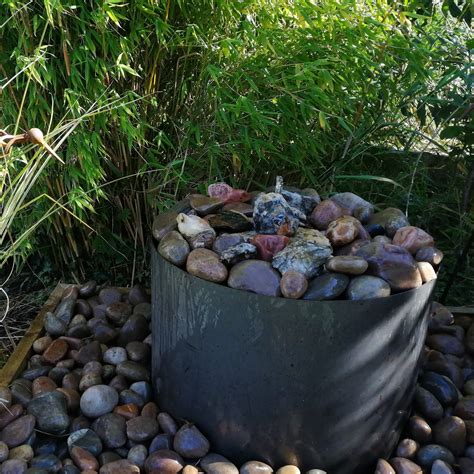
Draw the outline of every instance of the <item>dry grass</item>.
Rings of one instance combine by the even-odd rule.
[[[3,321],[0,325],[0,368],[4,365],[29,327],[31,322],[37,314],[39,309],[48,296],[49,290],[45,289],[35,291],[20,293],[10,297],[8,311]],[[7,310],[7,302],[3,298],[0,302],[0,315],[4,315]]]

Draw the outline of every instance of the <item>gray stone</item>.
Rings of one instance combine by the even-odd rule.
[[[80,401],[81,410],[85,416],[95,418],[105,414],[111,412],[118,402],[119,398],[117,391],[112,387],[105,385],[97,385],[87,389],[83,394]]]

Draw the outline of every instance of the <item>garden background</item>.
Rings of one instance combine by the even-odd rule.
[[[21,291],[50,286],[58,280],[77,281],[93,278],[118,284],[147,281],[150,228],[155,213],[192,190],[204,191],[206,182],[223,180],[240,187],[258,189],[273,184],[277,174],[285,176],[285,184],[316,188],[320,194],[350,190],[381,207],[394,206],[407,211],[411,223],[430,231],[445,254],[437,295],[452,304],[473,303],[472,245],[474,225],[472,206],[474,172],[473,137],[472,4],[470,0],[431,1],[427,0],[321,0],[43,0],[0,0],[0,100],[2,116],[1,128],[15,134],[33,127],[41,128],[64,164],[37,146],[18,147],[0,160],[0,270],[4,288]]]

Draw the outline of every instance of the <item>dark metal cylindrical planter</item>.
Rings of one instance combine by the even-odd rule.
[[[428,308],[435,280],[417,289],[384,298],[361,301],[299,301],[263,296],[233,289],[197,278],[167,262],[152,249],[153,350],[153,378],[160,407],[175,417],[192,421],[208,436],[214,450],[238,464],[253,459],[264,461],[274,466],[297,463],[302,469],[323,468],[330,474],[369,474],[377,459],[389,454],[398,438],[402,424],[407,417],[427,327]]]

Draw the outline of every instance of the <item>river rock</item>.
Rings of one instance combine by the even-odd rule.
[[[342,192],[344,193],[339,193],[332,196],[331,200],[337,203],[341,207],[349,210],[352,216],[356,217],[360,222],[365,223],[369,221],[374,212],[374,206],[370,203],[359,196],[353,193],[349,192]]]
[[[349,210],[338,205],[335,201],[331,200],[323,200],[314,208],[310,216],[309,221],[313,227],[319,230],[326,230],[330,222],[334,221],[341,217],[346,216],[351,214]]]
[[[261,193],[255,200],[253,218],[255,229],[257,233],[264,234],[291,236],[295,234],[300,222],[300,218],[306,219],[303,213],[289,204],[281,194],[277,193],[269,193],[265,194]]]
[[[129,303],[121,302],[113,303],[106,308],[106,315],[108,319],[117,325],[122,326],[128,319],[132,313],[132,307]]]
[[[148,455],[148,449],[143,445],[136,445],[132,447],[128,453],[127,458],[131,463],[136,466],[143,467],[145,462]]]
[[[158,251],[160,255],[168,261],[175,265],[180,266],[184,265],[188,256],[190,252],[190,248],[188,243],[181,234],[177,231],[171,231],[161,240],[158,246]]]
[[[156,240],[161,241],[168,233],[177,229],[177,223],[176,219],[178,215],[178,213],[174,211],[170,211],[161,213],[155,217],[153,222],[152,229],[152,235]]]
[[[189,273],[200,278],[217,283],[223,283],[227,278],[228,272],[226,267],[220,260],[218,254],[208,249],[199,248],[191,251],[187,260],[186,268]]]
[[[68,349],[69,351],[69,346],[65,340],[61,339],[57,339],[52,342],[44,352],[43,354],[43,358],[46,363],[54,365],[66,356]]]
[[[426,344],[433,349],[434,349],[446,354],[450,354],[461,357],[464,355],[464,344],[457,337],[446,334],[432,334],[427,337]]]
[[[251,200],[251,195],[246,191],[239,189],[235,189],[229,185],[223,182],[217,182],[209,185],[207,190],[210,197],[215,197],[220,199],[227,203],[230,202],[245,202]]]
[[[171,450],[173,449],[173,436],[169,434],[164,433],[160,433],[162,434],[159,434],[150,442],[149,451],[150,454],[158,450],[164,449]]]
[[[27,444],[23,445],[21,445],[15,448],[12,448],[9,453],[9,459],[18,459],[24,461],[28,463],[34,456],[34,454],[33,450],[31,446]]]
[[[8,406],[8,410],[4,410],[3,412],[0,412],[0,431],[13,421],[20,417],[23,413],[23,407],[19,404]]]
[[[247,231],[252,229],[252,222],[251,218],[241,213],[234,211],[222,211],[217,214],[209,215],[204,218],[208,221],[212,228],[227,232],[242,232]]]
[[[355,256],[360,248],[372,242],[375,242],[375,240],[373,241],[365,239],[356,239],[356,240],[346,245],[341,247],[334,250],[334,256]]]
[[[103,357],[103,361],[108,364],[117,365],[127,360],[127,352],[125,348],[121,347],[111,347],[104,352]]]
[[[412,254],[416,254],[419,249],[426,247],[432,247],[434,243],[433,238],[423,230],[417,227],[411,226],[404,226],[406,227],[399,228],[393,237],[393,244],[401,247],[405,249]]]
[[[178,226],[179,231],[186,239],[192,249],[203,248],[211,248],[216,236],[215,231],[207,221],[197,216],[189,215],[189,216],[183,213],[180,213],[177,218]]]
[[[11,459],[2,463],[0,470],[0,474],[26,474],[28,466],[26,462],[22,460],[16,459]]]
[[[423,467],[430,469],[435,460],[440,459],[450,464],[455,464],[455,458],[451,451],[443,446],[438,445],[434,444],[430,444],[422,447],[418,452],[417,457],[417,462]]]
[[[302,298],[306,300],[316,300],[316,301],[337,299],[341,295],[343,294],[349,284],[350,279],[347,275],[334,273],[326,273],[309,281],[308,288]]]
[[[443,407],[436,397],[429,391],[417,385],[415,391],[413,400],[414,406],[418,412],[426,418],[432,421],[437,421],[441,419],[443,415]]]
[[[96,458],[90,453],[81,447],[76,446],[71,449],[70,455],[72,459],[77,466],[83,471],[88,471],[86,470],[94,471],[98,471],[99,467],[99,464]]]
[[[148,369],[141,364],[131,361],[125,361],[117,366],[117,374],[122,375],[127,379],[133,382],[148,381],[150,377]]]
[[[410,459],[414,459],[419,448],[419,444],[415,441],[409,438],[405,438],[400,441],[397,447],[396,452],[396,456],[405,458]]]
[[[159,424],[162,431],[167,434],[174,435],[176,434],[177,430],[177,425],[173,418],[167,413],[166,412],[162,412],[158,414],[157,420]]]
[[[238,474],[238,468],[226,458],[218,454],[212,453],[208,453],[205,457],[201,459],[200,465],[204,471],[208,474]]]
[[[384,280],[375,276],[363,275],[354,278],[351,280],[347,289],[347,297],[351,300],[362,300],[376,298],[386,297],[391,294],[390,285]]]
[[[203,195],[198,194],[194,194],[190,196],[190,204],[192,208],[196,211],[199,216],[204,216],[215,212],[224,206],[224,201],[216,197],[211,197]]]
[[[263,260],[271,262],[275,255],[286,247],[291,240],[286,236],[280,235],[272,235],[258,234],[250,241],[256,247],[259,258]]]
[[[147,459],[144,466],[146,474],[153,474],[157,473],[164,474],[177,474],[183,467],[185,463],[181,456],[173,451],[164,449],[153,452]]]
[[[132,314],[124,324],[121,328],[119,334],[118,338],[117,343],[122,346],[126,346],[129,342],[138,341],[142,341],[150,332],[149,327],[149,323],[145,317],[140,314]]]
[[[173,444],[174,450],[184,458],[193,459],[204,457],[209,452],[210,444],[206,437],[202,434],[196,426],[191,424],[184,424],[177,432],[174,438],[174,442]]]
[[[75,357],[76,362],[80,365],[85,365],[89,362],[94,361],[102,361],[102,350],[99,341],[93,341],[81,347]]]
[[[464,422],[461,418],[454,416],[447,416],[436,423],[433,428],[433,438],[434,442],[447,448],[456,456],[460,456],[464,451],[466,444],[466,426]]]
[[[150,355],[150,347],[147,343],[137,341],[133,341],[126,345],[126,351],[129,359],[136,362],[144,361],[148,359]]]
[[[67,325],[65,322],[58,318],[51,312],[46,312],[44,319],[44,325],[45,329],[49,335],[54,336],[60,336],[66,334],[67,329]]]
[[[57,385],[50,377],[42,376],[37,378],[33,381],[32,388],[32,393],[34,398],[42,393],[51,392],[57,389]],[[58,381],[62,380],[62,377],[58,377]],[[56,368],[52,370],[60,370]],[[67,369],[63,369],[68,373]]]
[[[422,374],[419,382],[422,387],[428,390],[445,406],[454,406],[458,401],[459,397],[458,392],[456,387],[450,379],[437,373],[428,371]]]
[[[336,256],[331,258],[326,262],[325,266],[327,271],[347,274],[352,275],[361,275],[367,270],[368,266],[368,262],[361,257],[351,256]]]
[[[360,248],[355,254],[367,260],[369,266],[367,272],[369,274],[383,279],[387,281],[393,291],[403,291],[418,287],[422,285],[422,279],[415,261],[408,251],[396,245],[375,243],[370,243]]]
[[[407,431],[410,437],[422,445],[427,444],[432,441],[432,430],[429,424],[424,419],[420,417],[415,415],[410,418],[408,422]]]
[[[69,436],[67,440],[67,445],[70,451],[74,446],[78,446],[86,450],[96,457],[102,452],[103,447],[102,442],[100,438],[96,432],[90,429],[85,428],[72,432]]]
[[[393,468],[387,461],[383,459],[379,459],[377,463],[376,469],[374,474],[396,474],[395,470]]]
[[[434,266],[439,266],[442,261],[444,256],[443,252],[436,248],[437,247],[424,247],[420,249],[416,252],[415,259],[419,262],[427,262]]]
[[[240,261],[246,260],[257,257],[257,248],[252,244],[244,242],[234,246],[228,248],[220,253],[220,260],[228,265],[234,265]]]
[[[96,419],[92,425],[92,428],[102,441],[105,447],[115,449],[123,446],[127,443],[126,428],[126,420],[120,415],[113,413],[108,413]]]
[[[272,467],[267,464],[260,461],[248,461],[239,468],[239,474],[269,474],[273,473]]]
[[[104,465],[100,469],[99,474],[140,474],[140,467],[135,464],[129,460],[121,459],[114,461],[110,462]]]
[[[30,402],[27,409],[29,415],[33,415],[36,419],[37,427],[41,430],[47,433],[58,434],[62,434],[69,426],[70,421],[67,411],[67,398],[63,393],[56,391],[52,392],[47,392],[34,397]]]
[[[276,472],[276,474],[301,474],[301,472],[299,468],[297,466],[293,465],[287,465],[280,467]]]
[[[281,190],[281,194],[290,205],[291,206],[297,209],[305,215],[309,215],[315,207],[320,201],[319,194],[313,189],[298,190],[288,189],[290,188]]]
[[[254,293],[271,296],[280,296],[280,276],[278,272],[272,268],[270,263],[263,261],[250,259],[237,264],[230,270],[228,281],[228,286],[232,288],[249,291]]]
[[[455,474],[455,472],[450,465],[445,462],[439,459],[434,461],[433,466],[432,464],[431,474]]]
[[[225,204],[222,209],[223,212],[235,212],[251,217],[253,214],[253,206],[250,204],[242,202],[232,202]]]
[[[29,414],[16,419],[13,421],[3,429],[0,433],[0,441],[3,441],[9,448],[13,448],[21,445],[25,443],[29,438],[33,432],[35,426],[36,420],[34,416]]]
[[[304,294],[308,287],[308,282],[304,275],[295,271],[291,270],[284,273],[280,281],[280,288],[283,296],[287,298],[295,299],[299,299]]]
[[[394,208],[388,208],[372,215],[369,221],[369,224],[379,224],[383,226],[388,237],[393,238],[398,229],[409,225],[408,219],[405,215],[400,209]]]
[[[105,288],[100,291],[98,295],[99,300],[103,305],[108,306],[112,305],[112,304],[120,302],[122,299],[122,293],[116,288],[111,287],[109,288]]]
[[[474,396],[466,396],[457,402],[456,406],[454,408],[454,415],[458,416],[464,420],[474,420]]]
[[[80,402],[80,408],[84,415],[88,417],[95,418],[110,413],[117,404],[119,399],[117,391],[112,387],[105,385],[97,385],[87,389],[82,395]]]
[[[397,474],[423,474],[422,468],[419,465],[408,459],[399,457],[394,458],[390,459],[390,464],[394,467]]]
[[[212,249],[216,253],[220,254],[229,248],[240,244],[245,242],[243,235],[238,233],[234,234],[223,233],[217,237],[213,244]]]
[[[53,341],[51,337],[52,336],[47,335],[39,338],[35,340],[33,344],[33,348],[34,352],[38,354],[42,354],[51,344]]]
[[[140,416],[131,419],[126,422],[126,429],[128,438],[135,442],[139,443],[150,440],[158,434],[159,428],[158,422],[154,419],[142,416]]]
[[[329,240],[334,247],[340,247],[348,244],[355,240],[358,237],[360,228],[360,222],[352,216],[343,216],[329,223],[327,228],[326,235]]]
[[[272,262],[272,266],[278,270],[282,274],[291,270],[299,272],[309,279],[317,275],[322,270],[325,263],[332,253],[332,249],[328,239],[319,232],[311,229],[311,233],[306,232],[300,237],[298,236],[281,251],[275,255]]]
[[[436,272],[431,264],[427,262],[417,262],[417,266],[421,276],[423,284],[424,283],[425,283],[433,280],[437,278]]]

